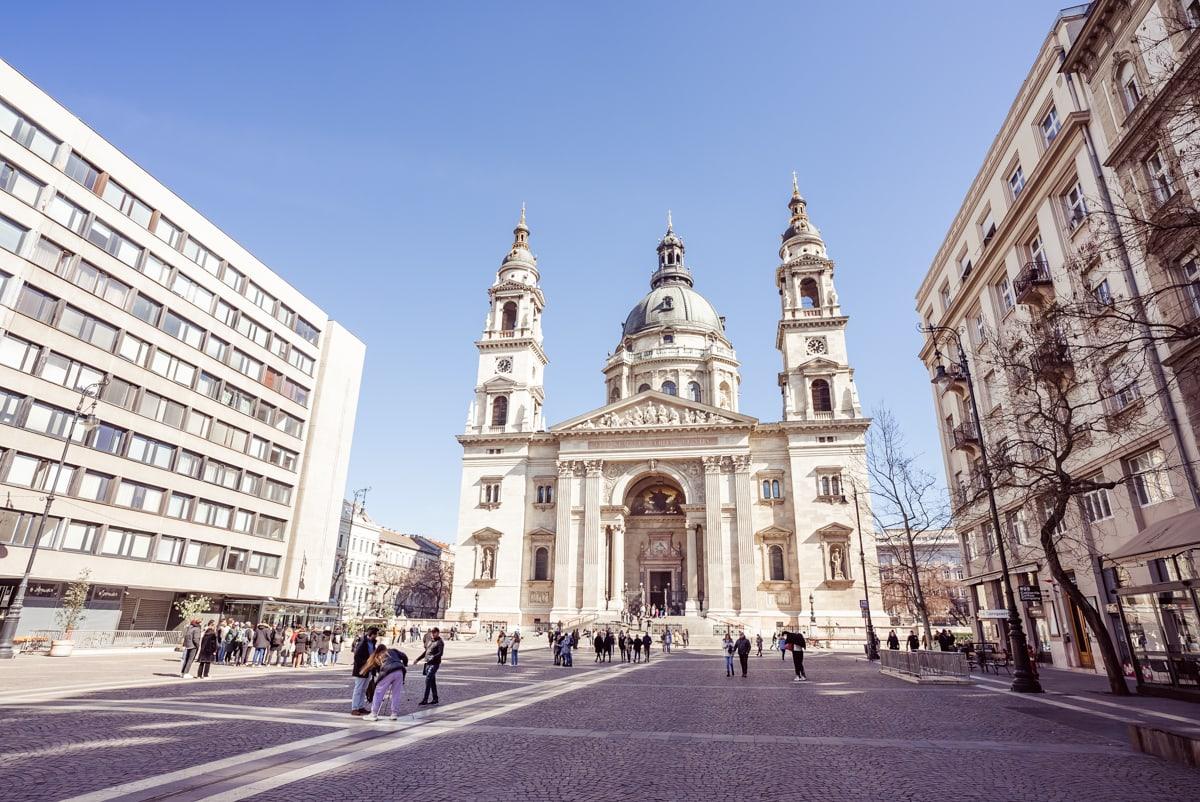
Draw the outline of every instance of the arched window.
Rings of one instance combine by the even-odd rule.
[[[783,549],[780,545],[772,545],[769,549],[769,559],[770,581],[785,581]]]
[[[538,486],[536,495],[538,504],[546,503],[545,498],[545,494],[546,486]]]
[[[701,387],[698,382],[693,381],[688,383],[688,398],[693,401],[699,402],[702,400]]]
[[[517,312],[517,303],[510,301],[505,303],[502,309],[502,320],[501,329],[504,331],[512,331],[516,328]]]
[[[813,410],[819,412],[828,412],[832,411],[831,395],[829,384],[825,379],[815,379],[811,385],[811,390]]]
[[[771,497],[777,499],[781,498],[781,488],[779,480],[771,480]]]
[[[639,393],[651,390],[650,385],[646,384],[640,384],[637,391]]]
[[[539,581],[543,581],[548,580],[549,553],[547,547],[539,547],[535,550],[534,559],[534,580]]]
[[[1131,61],[1126,61],[1122,66],[1119,73],[1119,81],[1126,111],[1131,112],[1141,101],[1142,95],[1135,68]]]
[[[496,426],[502,426],[507,423],[508,411],[508,398],[505,396],[499,396],[494,399],[492,406],[492,412],[491,425]]]
[[[609,400],[610,402],[614,402],[620,399],[620,389],[617,387],[613,387],[610,393]]]
[[[769,480],[764,479],[762,482],[762,497],[765,499],[771,499],[771,486]]]
[[[820,306],[820,298],[817,283],[812,277],[802,279],[800,285],[801,307],[805,309],[812,309]]]
[[[662,383],[662,392],[668,395],[677,396],[677,385],[672,381],[669,380]]]

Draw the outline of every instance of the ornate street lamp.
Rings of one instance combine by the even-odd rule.
[[[869,589],[867,585],[867,571],[861,521],[861,509],[859,505],[857,493],[857,486],[856,482],[853,486],[853,496],[860,549],[860,557],[864,590],[864,611],[866,620],[867,656],[869,661],[881,659],[878,652],[878,640],[875,634],[871,617],[869,598]],[[844,495],[841,500],[845,503]]]
[[[815,610],[815,601],[813,593],[810,592],[809,598],[810,620],[811,625],[816,625]]]
[[[919,331],[929,334],[945,334],[953,339],[957,348],[959,363],[958,377],[965,381],[970,402],[972,417],[977,430],[981,469],[984,479],[1001,567],[1006,607],[1008,613],[1009,635],[1014,667],[1011,689],[1015,692],[1030,693],[1044,692],[1037,677],[1032,671],[1024,627],[1016,604],[1007,556],[1007,550],[996,503],[993,478],[987,454],[986,438],[979,413],[974,386],[965,351],[959,333],[953,328],[932,325],[918,326]],[[955,378],[948,374],[943,364],[940,350],[934,349],[938,362],[933,383],[945,387]]]
[[[14,593],[0,629],[0,659],[11,659],[16,657],[17,652],[13,645],[22,612],[24,599],[50,509],[56,497],[56,489],[74,437],[76,426],[80,419],[84,419],[84,438],[99,424],[93,413],[99,402],[100,394],[107,383],[106,379],[82,389],[54,474],[37,527],[24,572]]]

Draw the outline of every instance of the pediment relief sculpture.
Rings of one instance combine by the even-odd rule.
[[[571,427],[572,430],[608,429],[671,426],[681,426],[737,423],[734,419],[706,410],[701,410],[671,406],[651,400],[620,410],[607,412],[579,423]]]

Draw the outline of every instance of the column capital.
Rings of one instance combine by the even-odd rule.
[[[705,474],[716,474],[721,472],[724,457],[718,456],[705,456],[703,459],[703,465]]]
[[[577,467],[576,461],[568,460],[561,460],[556,463],[559,477],[564,478],[569,477],[575,474]]]
[[[751,456],[747,454],[745,455],[735,455],[731,457],[732,465],[734,472],[741,473],[748,473],[750,469],[752,460]]]
[[[582,462],[582,466],[585,472],[587,477],[599,477],[602,475],[603,467],[603,461],[598,459],[594,460],[586,460]]]

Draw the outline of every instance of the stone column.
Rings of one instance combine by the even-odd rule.
[[[700,535],[701,524],[690,524],[685,528],[686,554],[686,572],[687,570],[685,613],[691,614],[700,611],[697,599],[698,589],[697,554],[696,542]]]
[[[624,522],[613,524],[611,528],[612,536],[612,562],[611,571],[613,592],[612,596],[613,600],[608,609],[619,612],[623,609],[625,601],[624,593],[625,589],[625,535]]]
[[[585,476],[584,482],[583,583],[583,595],[582,610],[591,611],[599,611],[604,609],[604,584],[602,580],[604,567],[603,550],[605,545],[600,526],[600,494],[602,474],[602,460],[589,460],[584,463]]]
[[[757,584],[753,553],[754,549],[752,517],[752,488],[750,476],[751,459],[749,455],[740,455],[733,458],[733,463],[735,474],[735,500],[737,549],[739,570],[740,610],[743,614],[752,610],[757,610]]]
[[[552,619],[559,620],[574,616],[577,611],[575,603],[574,583],[575,573],[575,539],[572,532],[572,485],[576,464],[571,461],[561,461],[557,463],[558,473],[556,505],[555,565],[554,570]]]
[[[705,531],[706,535],[705,544],[708,609],[715,613],[729,613],[731,607],[724,563],[728,556],[729,549],[724,547],[721,522],[721,479],[722,457],[704,457],[705,483],[705,508],[706,518]]]

